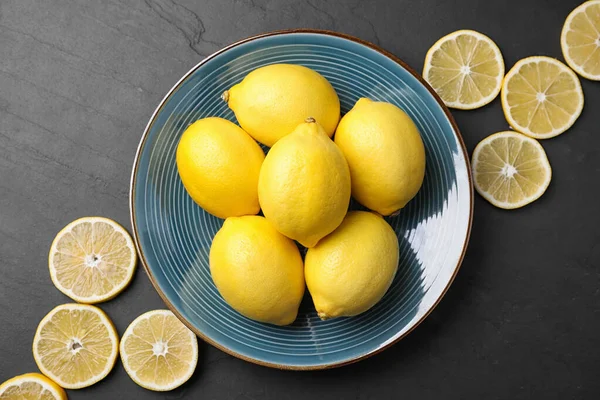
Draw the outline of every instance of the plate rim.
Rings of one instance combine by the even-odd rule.
[[[184,325],[205,342],[230,355],[248,362],[263,366],[284,370],[321,370],[335,368],[355,363],[375,355],[392,346],[404,338],[420,325],[438,305],[446,294],[456,277],[464,259],[470,238],[472,229],[474,202],[474,188],[469,155],[461,133],[450,111],[430,85],[411,67],[392,53],[373,43],[344,33],[329,30],[313,29],[286,29],[266,32],[244,38],[228,45],[204,58],[194,66],[178,80],[162,99],[152,114],[145,128],[135,153],[130,182],[129,199],[130,219],[135,246],[141,263],[152,285],[165,304]],[[466,165],[469,185],[469,217],[466,235],[460,255],[451,277],[439,296],[433,304],[416,323],[400,336],[382,346],[371,351],[342,361],[325,364],[311,365],[286,365],[261,360],[243,355],[209,338],[180,314],[170,301],[166,297],[148,266],[146,259],[141,249],[141,245],[137,229],[135,213],[135,185],[141,154],[150,130],[158,114],[174,91],[178,89],[185,80],[203,65],[217,56],[233,48],[248,42],[267,37],[297,33],[322,35],[345,39],[367,47],[381,54],[402,67],[417,79],[430,93],[443,111],[451,126],[461,148]]]

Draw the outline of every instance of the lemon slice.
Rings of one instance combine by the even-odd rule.
[[[103,379],[112,369],[116,361],[118,350],[118,335],[112,323],[106,314],[95,306],[79,304],[65,304],[56,307],[41,320],[35,335],[33,345],[33,355],[40,371],[62,387],[69,389],[77,389],[87,387]]]
[[[179,387],[191,377],[196,367],[198,359],[198,344],[196,336],[169,310],[154,310],[141,315],[132,322],[124,333],[120,346],[121,358],[126,371],[134,382],[147,389],[157,391],[167,391]]]
[[[494,134],[482,140],[476,147],[473,153],[472,162],[474,185],[478,193],[495,206],[505,209],[512,209],[522,207],[538,199],[546,190],[551,180],[551,168],[543,147],[534,139],[513,131],[507,131]]]
[[[49,266],[51,278],[55,286],[62,292],[77,302],[91,304],[109,300],[125,289],[132,279],[137,261],[137,256],[132,239],[124,228],[114,221],[106,218],[98,217],[85,217],[72,222],[59,232],[53,242],[49,254]]]
[[[569,15],[564,23],[561,35],[561,46],[564,58],[569,66],[576,72],[583,77],[592,80],[600,81],[600,0],[593,0],[585,2],[573,10]]]
[[[581,113],[584,103],[583,92],[577,75],[569,68],[558,60],[543,56],[534,56],[519,60],[507,74],[503,82],[501,95],[502,105],[505,117],[513,129],[537,139],[545,139],[557,136],[571,127]]]
[[[498,46],[488,37],[478,32],[470,30],[460,30],[449,34],[438,40],[427,52],[424,65],[423,77],[432,87],[448,107],[468,110],[481,107],[491,102],[499,94],[505,70],[503,58]]]
[[[67,400],[67,396],[64,390],[55,383],[43,375],[38,373],[30,373],[18,376],[4,382],[0,387],[0,400]]]

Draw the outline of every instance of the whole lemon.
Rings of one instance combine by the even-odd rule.
[[[389,288],[397,271],[399,256],[399,247],[397,238],[392,228],[382,217],[371,212],[361,211],[351,211],[346,217],[340,226],[332,233],[320,241],[315,247],[308,249],[305,259],[305,272],[306,282],[320,319],[326,319],[343,316],[354,316],[368,310],[380,300]]]
[[[251,71],[240,83],[235,85],[223,94],[223,98],[234,112],[240,125],[256,140],[270,147],[274,145],[279,139],[293,131],[295,127],[309,117],[316,118],[330,138],[333,134],[340,118],[340,104],[339,99],[332,85],[321,75],[317,72],[301,65],[283,64],[273,64]]]
[[[342,221],[348,209],[351,191],[349,169],[342,153],[317,122],[310,117],[306,122],[302,123],[291,133],[280,140],[270,149],[261,168],[258,185],[259,200],[265,217],[270,220],[278,231],[307,247],[312,247],[322,238],[337,228]]]
[[[260,211],[257,191],[258,177],[264,157],[264,153],[258,144],[245,132],[235,124],[222,118],[212,117],[196,121],[186,129],[181,138],[176,151],[176,164],[184,186],[194,201],[208,212],[220,218],[256,214]]]
[[[219,292],[229,305],[244,316],[257,321],[279,325],[291,324],[296,318],[298,310],[305,288],[302,259],[299,250],[294,242],[280,233],[263,217],[259,216],[229,217],[214,237],[209,256],[210,268],[212,278]]]
[[[342,119],[335,133],[335,142],[342,151],[349,165],[352,181],[352,196],[364,206],[385,216],[393,214],[402,208],[416,195],[422,184],[425,172],[425,149],[417,127],[408,115],[395,105],[384,102],[376,102],[362,97]]]

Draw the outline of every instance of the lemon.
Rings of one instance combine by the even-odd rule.
[[[312,247],[322,238],[334,230],[342,221],[349,206],[351,187],[348,165],[341,151],[327,135],[321,126],[310,117],[306,122],[302,123],[290,134],[281,139],[268,153],[260,173],[258,190],[260,202],[264,215],[280,232],[307,247]]]
[[[472,156],[472,164],[474,180],[474,185],[479,194],[495,206],[506,209],[512,209],[524,206],[538,199],[545,191],[550,184],[552,171],[543,147],[536,140],[512,131],[506,131],[493,134],[480,142],[476,147]]]
[[[305,269],[306,283],[320,319],[326,319],[344,316],[354,316],[366,311],[376,304],[384,295],[390,286],[397,271],[399,256],[399,247],[397,238],[392,228],[382,217],[371,212],[359,211],[351,211],[339,227],[315,246],[307,251],[305,259]]]
[[[502,106],[506,119],[513,129],[537,139],[545,139],[557,136],[571,127],[581,113],[584,105],[584,98],[579,80],[573,71],[556,59],[543,56],[534,56],[519,60],[507,74],[504,80],[501,93]]]
[[[342,151],[348,163],[350,169],[353,197],[364,206],[383,215],[390,215],[402,208],[415,196],[422,184],[425,172],[425,152],[423,143],[417,127],[408,115],[399,108],[389,103],[372,101],[362,97],[355,105],[341,120],[335,135],[335,142]]]
[[[340,104],[339,99],[332,85],[321,75],[317,72],[301,65],[283,64],[274,64],[261,67],[249,73],[239,84],[235,85],[223,94],[223,98],[234,112],[241,126],[256,140],[270,147],[274,145],[279,139],[291,132],[308,117],[313,117],[320,123],[329,137],[333,135],[340,117]]]
[[[157,391],[167,391],[177,388],[187,381],[193,374],[197,365],[198,357],[198,344],[196,336],[169,310],[154,310],[141,315],[130,324],[123,335],[120,346],[121,359],[127,373],[135,383],[147,389]]]
[[[124,290],[131,281],[136,267],[137,255],[132,239],[124,228],[114,221],[106,218],[98,217],[85,217],[74,221],[69,224],[58,233],[51,246],[49,254],[49,268],[52,281],[59,290],[77,302],[90,304],[109,300]]]
[[[585,78],[596,81],[600,80],[600,0],[593,0],[585,2],[573,10],[567,18],[564,24],[561,35],[561,46],[564,58],[569,66],[580,75]]]
[[[489,103],[496,98],[500,91],[505,69],[503,58],[498,46],[488,37],[478,32],[470,30],[459,30],[440,38],[427,52],[424,65],[423,77],[432,87],[448,107],[467,110],[481,107]]]
[[[55,383],[43,375],[38,373],[28,373],[9,379],[0,386],[0,400],[67,400],[67,396],[64,390]]]
[[[196,203],[209,213],[223,219],[232,216],[236,216],[257,214],[260,209],[257,192],[258,175],[264,158],[264,153],[258,144],[242,129],[230,121],[215,116],[196,121],[185,130],[177,147],[176,156],[177,168],[183,184],[189,194]]]
[[[36,331],[33,344],[33,356],[40,371],[62,387],[69,389],[77,389],[87,387],[100,381],[110,372],[114,365],[118,354],[118,335],[111,321],[103,311],[95,306],[79,304],[65,304],[56,307],[43,318]]]
[[[263,217],[259,216],[229,217],[213,239],[209,259],[212,278],[219,292],[230,306],[243,315],[256,321],[280,325],[290,324],[296,319],[298,308],[304,293],[303,263],[298,248],[294,242],[281,234]]]

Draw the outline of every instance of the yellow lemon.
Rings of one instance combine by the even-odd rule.
[[[183,134],[177,148],[176,157],[178,171],[184,186],[194,201],[209,213],[221,218],[236,216],[257,214],[260,209],[257,192],[258,175],[264,158],[264,153],[258,144],[242,129],[230,121],[216,117],[209,117],[197,121],[188,127]]]
[[[296,319],[298,308],[303,297],[305,285],[301,255],[295,243],[278,232],[264,217],[259,216],[229,217],[214,237],[209,256],[210,268],[212,278],[219,292],[230,306],[243,315],[256,321],[280,325],[290,324]]]
[[[170,310],[154,310],[141,315],[132,322],[124,333],[120,345],[121,360],[127,373],[135,383],[147,389],[157,391],[166,391],[174,389],[182,385],[192,376],[197,364],[198,356],[198,343],[195,334],[186,327]]]
[[[137,260],[137,254],[132,239],[124,228],[114,221],[106,218],[98,217],[84,217],[70,223],[58,233],[52,244],[49,254],[49,268],[52,281],[59,290],[77,302],[90,304],[105,301],[114,297],[124,290],[133,278]]]
[[[384,295],[390,286],[396,273],[399,259],[399,245],[395,233],[389,224],[380,216],[370,212],[360,211],[353,211],[348,213],[342,224],[334,232],[323,239],[315,247],[308,249],[305,259],[305,270],[306,282],[320,319],[326,319],[343,316],[354,316],[366,311],[375,305]]]
[[[347,211],[350,199],[350,175],[347,163],[341,151],[327,135],[321,126],[310,117],[292,132],[276,143],[267,154],[260,173],[258,190],[260,202],[264,215],[280,232],[307,247],[312,247],[322,238],[334,230],[342,221]]]
[[[9,379],[0,386],[0,400],[67,400],[67,395],[63,389],[44,375],[37,373],[28,373]]]
[[[591,80],[600,81],[600,0],[591,0],[583,3],[572,11],[567,18],[564,24],[561,35],[561,46],[564,58],[569,66],[576,72],[583,77]]]
[[[425,172],[425,149],[417,127],[408,115],[393,104],[373,101],[367,98],[361,98],[355,105],[341,120],[335,135],[335,142],[343,153],[349,165],[352,185],[352,196],[364,206],[383,215],[390,215],[401,209],[416,195],[422,184]]]
[[[77,389],[87,387],[96,383],[103,379],[113,369],[118,353],[118,335],[111,321],[103,311],[95,306],[79,304],[65,304],[56,307],[42,319],[35,334],[33,345],[33,355],[40,371],[62,387],[69,389]]]
[[[507,121],[513,129],[536,139],[545,139],[554,137],[564,132],[573,125],[583,110],[584,102],[584,95],[577,75],[568,67],[561,62],[553,58],[544,56],[531,56],[517,62],[506,75],[502,85],[501,96],[502,107]]]
[[[472,156],[472,165],[475,188],[479,194],[495,206],[505,209],[513,209],[525,206],[539,198],[546,190],[550,183],[552,174],[551,167],[543,147],[534,139],[513,131],[497,132],[482,140],[476,147]]]
[[[470,30],[459,30],[440,38],[427,52],[424,65],[423,76],[441,98],[448,107],[467,110],[481,107],[489,103],[496,98],[500,91],[505,69],[503,58],[498,46],[488,37],[476,31]]]
[[[293,131],[295,127],[309,117],[315,118],[321,125],[330,138],[333,134],[340,117],[340,104],[339,99],[332,85],[321,75],[317,72],[301,65],[283,64],[273,64],[256,69],[249,73],[239,84],[235,85],[223,94],[223,98],[234,112],[241,126],[256,140],[270,147],[274,145],[279,139]]]

